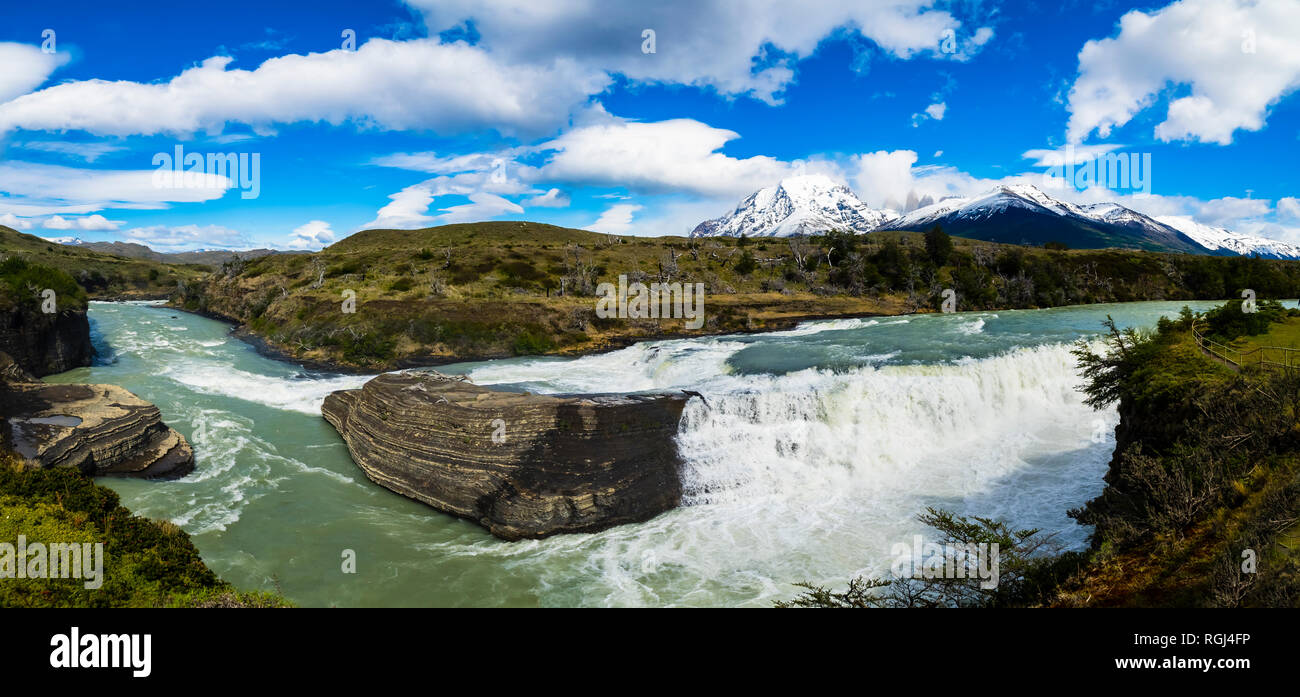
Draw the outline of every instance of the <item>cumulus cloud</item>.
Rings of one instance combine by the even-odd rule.
[[[5,66],[0,72],[0,104],[30,92],[44,83],[55,70],[67,62],[69,56],[65,53],[46,54],[38,46],[7,42],[0,42],[0,65]]]
[[[1277,210],[1279,217],[1292,221],[1300,222],[1300,199],[1293,197],[1284,197],[1277,202]]]
[[[41,227],[50,230],[106,231],[113,231],[118,230],[124,221],[107,220],[104,216],[96,214],[88,216],[72,218],[67,218],[57,215],[49,217],[41,223]]]
[[[939,121],[943,120],[947,108],[945,102],[937,102],[929,105],[921,112],[912,114],[912,123],[913,127],[917,127],[926,120],[934,120]]]
[[[287,246],[292,249],[316,250],[328,245],[335,240],[335,234],[327,221],[313,220],[294,229],[290,235],[291,239]]]
[[[475,213],[487,215],[490,211],[507,212],[522,212],[518,205],[503,199],[503,195],[519,195],[544,194],[525,183],[535,175],[529,168],[510,163],[506,166],[497,166],[495,158],[484,158],[480,161],[488,168],[435,177],[409,186],[389,196],[390,202],[378,211],[376,219],[364,225],[359,229],[411,229],[449,222],[462,222],[463,216]],[[472,203],[447,209],[440,215],[429,215],[429,208],[436,198],[449,195],[466,196]],[[481,196],[480,202],[474,204],[474,196]],[[499,203],[504,200],[509,206]]]
[[[1155,129],[1155,136],[1164,141],[1184,140],[1230,144],[1237,130],[1255,131],[1263,127],[1269,108],[1300,84],[1300,4],[1292,0],[1181,0],[1154,12],[1130,11],[1121,18],[1116,36],[1087,42],[1079,54],[1079,72],[1069,94],[1067,137],[1072,142],[1081,142],[1094,132],[1106,139],[1114,127],[1123,126],[1142,110],[1154,107],[1170,86],[1187,86],[1191,94],[1170,99],[1164,119]]]
[[[611,234],[625,234],[629,232],[634,215],[643,208],[638,204],[614,204],[608,208],[590,225],[585,229]]]
[[[430,31],[444,31],[472,22],[482,45],[512,61],[533,63],[565,58],[592,70],[621,74],[634,81],[707,86],[727,95],[747,95],[773,104],[780,101],[782,92],[796,77],[795,62],[811,55],[824,38],[839,30],[872,41],[890,56],[904,59],[919,55],[963,60],[993,38],[992,28],[962,29],[962,22],[931,0],[823,0],[813,3],[794,3],[783,0],[754,0],[742,3],[719,0],[669,0],[651,3],[610,3],[597,0],[569,0],[547,3],[515,0],[407,0],[422,11]],[[948,31],[959,40],[960,53],[940,53],[940,43]],[[645,30],[655,32],[651,53]]]
[[[742,196],[779,180],[793,172],[791,164],[766,156],[735,158],[718,152],[725,143],[739,137],[735,131],[716,128],[692,119],[676,119],[646,123],[612,119],[605,122],[577,127],[540,146],[539,150],[553,152],[552,158],[536,172],[539,178],[574,183],[625,187],[651,193],[688,192],[709,196]]]
[[[1272,209],[1270,200],[1232,197],[1224,197],[1207,202],[1198,209],[1196,217],[1199,221],[1218,226],[1225,226],[1235,221],[1268,215]]]
[[[18,217],[11,213],[0,214],[0,224],[15,230],[30,230],[33,226],[33,222],[28,219]]]
[[[19,128],[35,130],[80,130],[101,135],[220,133],[226,124],[234,121],[267,131],[276,125],[302,122],[351,123],[382,129],[431,129],[442,133],[496,128],[504,132],[545,132],[565,123],[572,109],[608,85],[609,76],[563,58],[532,64],[505,64],[479,47],[427,39],[397,42],[374,38],[353,51],[342,50],[271,58],[252,70],[232,69],[230,56],[215,56],[163,83],[93,80],[66,82],[18,98],[0,106],[0,132]]]

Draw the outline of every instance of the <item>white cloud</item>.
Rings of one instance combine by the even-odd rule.
[[[946,103],[942,102],[936,102],[927,106],[922,112],[914,113],[911,118],[913,127],[918,127],[927,120],[931,120],[942,121],[946,113]]]
[[[504,132],[544,132],[565,123],[572,109],[608,85],[609,76],[561,58],[535,64],[507,65],[480,48],[460,42],[447,44],[428,39],[399,42],[373,38],[354,51],[342,50],[271,58],[253,70],[230,69],[231,57],[215,56],[163,83],[93,80],[65,82],[0,105],[0,132],[20,128],[36,130],[78,130],[107,135],[220,133],[227,123],[235,122],[266,130],[277,124],[320,121],[332,124],[350,123],[384,129],[432,129],[443,133],[496,127]]]
[[[898,150],[859,154],[852,156],[848,165],[849,179],[856,194],[868,205],[876,208],[905,209],[908,198],[915,188],[912,169],[918,158],[917,153],[909,150]]]
[[[459,218],[472,212],[487,213],[493,210],[501,212],[520,212],[496,202],[503,195],[542,194],[525,183],[524,179],[536,176],[531,168],[517,165],[498,169],[493,158],[484,158],[479,161],[492,169],[462,172],[454,175],[435,177],[409,186],[389,196],[390,202],[378,211],[376,219],[358,229],[413,229],[449,222],[461,222],[449,218]],[[473,201],[476,195],[490,196],[478,204],[466,204],[448,209],[439,216],[429,215],[428,210],[434,199],[447,195],[467,196]],[[518,208],[517,204],[506,201],[511,206]]]
[[[611,234],[626,234],[630,231],[633,218],[636,213],[643,208],[638,204],[614,204],[604,211],[595,222],[585,228],[589,230]]]
[[[123,234],[129,241],[139,243],[161,251],[180,251],[198,249],[238,249],[250,247],[250,243],[247,237],[241,232],[218,225],[188,225],[178,226],[156,225],[127,230]]]
[[[322,248],[335,240],[335,234],[327,221],[313,220],[294,229],[291,234],[291,239],[287,246],[292,249],[307,249],[314,250]]]
[[[892,57],[905,59],[920,55],[963,60],[993,37],[991,28],[962,32],[961,22],[946,10],[936,9],[936,0],[821,0],[809,3],[769,0],[730,2],[723,0],[669,0],[651,3],[611,3],[598,0],[568,0],[544,3],[531,0],[408,0],[408,4],[423,10],[430,31],[444,31],[471,20],[483,46],[514,61],[543,62],[569,59],[590,69],[620,74],[638,82],[709,86],[726,95],[747,95],[771,103],[780,101],[782,92],[795,78],[795,62],[812,54],[822,39],[841,29],[873,41]],[[940,42],[947,29],[964,38],[960,55],[939,53]],[[643,53],[643,30],[655,31],[655,52]]]
[[[1100,144],[1096,145],[1069,145],[1054,150],[1046,149],[1033,149],[1026,151],[1022,154],[1023,158],[1035,160],[1032,166],[1042,168],[1062,167],[1064,165],[1074,165],[1094,160],[1099,156],[1127,146],[1119,144]]]
[[[486,170],[491,168],[496,161],[514,157],[514,153],[472,153],[441,156],[433,152],[418,152],[416,153],[395,153],[372,159],[371,164],[387,167],[436,174],[450,174]]]
[[[552,188],[543,194],[538,195],[525,200],[521,203],[526,207],[531,207],[558,208],[570,206],[570,200],[569,196],[557,188]]]
[[[11,213],[0,214],[0,225],[2,225],[17,230],[30,230],[33,226],[33,222],[28,219],[18,217]]]
[[[396,193],[389,196],[391,202],[380,209],[375,220],[361,226],[361,229],[412,229],[428,226],[433,217],[427,216],[427,211],[435,196],[429,182],[423,182],[409,186]]]
[[[1230,197],[1224,197],[1207,202],[1200,207],[1195,216],[1200,222],[1218,226],[1226,226],[1234,222],[1268,215],[1271,211],[1271,201],[1264,199],[1257,199]]]
[[[688,192],[709,196],[742,196],[781,179],[792,172],[791,165],[771,157],[761,156],[739,159],[717,152],[727,142],[740,136],[735,132],[716,128],[692,119],[677,119],[646,123],[613,119],[605,122],[577,127],[540,146],[539,150],[554,151],[553,158],[536,172],[539,178],[573,183],[625,187],[652,193]]]
[[[1190,86],[1190,94],[1170,100],[1164,120],[1155,128],[1155,136],[1163,141],[1186,140],[1230,144],[1237,129],[1252,131],[1262,129],[1268,109],[1300,84],[1300,4],[1293,0],[1181,0],[1154,12],[1130,11],[1121,18],[1117,36],[1087,42],[1079,54],[1079,71],[1069,95],[1067,137],[1072,142],[1081,142],[1095,131],[1101,139],[1109,137],[1112,128],[1128,123],[1137,113],[1154,106],[1169,86]]]
[[[430,219],[430,223],[438,225],[454,223],[480,221],[494,218],[507,213],[522,214],[525,210],[520,206],[502,197],[490,193],[478,192],[467,195],[471,203],[452,206],[441,209],[441,214]]]
[[[124,221],[107,220],[104,216],[96,214],[83,217],[67,218],[57,215],[49,217],[41,223],[41,227],[50,230],[108,231],[118,230]]]
[[[1277,211],[1280,218],[1300,222],[1300,199],[1293,197],[1284,197],[1277,202]]]
[[[160,187],[155,185],[154,176],[156,170],[101,170],[12,161],[0,163],[0,209],[22,215],[85,213],[110,208],[158,209],[175,202],[199,202],[218,199],[236,184],[226,177],[207,175],[196,178],[194,187]]]
[[[0,42],[0,65],[5,66],[0,72],[0,103],[6,102],[19,96],[30,92],[45,82],[55,69],[66,63],[69,57],[66,53],[46,54],[38,47],[33,45],[5,42]]]

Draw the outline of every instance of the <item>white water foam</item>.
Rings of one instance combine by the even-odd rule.
[[[274,408],[318,416],[325,397],[333,391],[358,388],[375,376],[339,376],[324,378],[294,378],[251,373],[220,363],[203,360],[186,360],[167,365],[161,374],[200,393],[218,395],[252,402]]]
[[[534,382],[561,391],[579,386],[599,390],[690,386],[706,394],[708,406],[696,399],[688,404],[678,438],[684,460],[685,507],[641,525],[619,527],[591,536],[563,536],[526,548],[511,546],[510,553],[562,571],[542,582],[557,604],[734,604],[738,588],[751,595],[746,604],[764,605],[792,594],[791,582],[801,580],[840,586],[855,574],[886,574],[891,546],[925,531],[915,518],[928,504],[967,514],[1001,516],[1019,526],[1058,531],[1065,546],[1081,546],[1088,531],[1067,518],[1064,512],[1099,493],[1113,441],[1092,442],[1098,418],[1113,428],[1114,411],[1097,412],[1083,403],[1070,345],[1059,344],[1017,349],[990,358],[935,365],[864,367],[845,372],[811,369],[781,376],[733,376],[717,369],[736,342],[695,342],[694,347],[642,346],[562,364],[543,362],[491,366],[474,374],[504,382]],[[573,597],[574,564],[597,580]],[[475,546],[473,554],[495,554],[494,549]],[[445,553],[469,553],[447,544]]]

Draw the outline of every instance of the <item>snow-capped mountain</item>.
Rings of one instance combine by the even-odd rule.
[[[844,230],[862,233],[869,232],[896,215],[893,211],[871,209],[848,188],[823,175],[804,175],[784,179],[778,185],[761,189],[745,199],[730,213],[719,218],[703,222],[694,229],[691,236],[722,236],[779,237],[822,233],[831,230]]]
[[[1204,254],[1205,249],[1179,231],[1142,214],[1115,203],[1094,204],[1081,206],[1055,199],[1032,185],[1018,184],[1000,186],[977,196],[946,199],[914,211],[881,225],[878,229],[923,231],[937,224],[950,233],[960,236],[1005,243],[1036,244],[1057,241],[1076,248],[1119,247]]]
[[[933,225],[949,219],[976,221],[987,219],[1011,209],[1021,209],[1063,216],[1087,217],[1086,213],[1079,207],[1056,200],[1031,185],[1005,185],[973,197],[955,197],[944,199],[934,204],[919,208],[882,225],[880,229],[917,229]]]
[[[1079,249],[1111,247],[1197,254],[1252,255],[1283,259],[1300,259],[1300,246],[1205,225],[1184,217],[1151,217],[1114,202],[1078,205],[1059,200],[1029,184],[1002,185],[974,197],[952,197],[922,206],[898,217],[893,211],[870,209],[849,189],[820,174],[785,179],[777,186],[765,188],[746,198],[731,214],[704,222],[694,229],[692,236],[782,236],[816,234],[831,230],[850,230],[861,233],[877,230],[925,231],[938,224],[952,235],[1002,243],[1041,245],[1052,240]]]
[[[43,238],[45,241],[58,244],[69,245],[81,245],[85,244],[84,240],[73,236],[64,236],[60,237],[51,237]]]
[[[1162,216],[1155,219],[1161,223],[1178,230],[1210,251],[1222,251],[1244,256],[1255,255],[1266,258],[1287,259],[1300,259],[1300,246],[1244,233],[1236,233],[1228,230],[1199,223],[1187,217],[1177,216]]]

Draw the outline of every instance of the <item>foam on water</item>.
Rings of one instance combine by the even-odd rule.
[[[300,377],[289,377],[251,373],[220,363],[201,360],[185,360],[165,367],[160,374],[203,394],[216,395],[253,402],[274,408],[318,416],[325,397],[333,391],[358,388],[374,376]]]
[[[1018,349],[992,358],[939,365],[867,367],[846,372],[807,370],[780,376],[732,376],[714,371],[728,342],[716,342],[697,351],[626,349],[622,361],[610,354],[587,361],[614,360],[624,370],[602,382],[584,372],[587,386],[606,389],[631,385],[661,388],[686,384],[705,393],[709,404],[691,400],[678,438],[685,461],[686,507],[639,526],[625,526],[589,536],[567,536],[538,545],[540,555],[562,555],[599,579],[586,591],[600,593],[598,604],[721,604],[741,589],[757,605],[787,595],[790,578],[842,584],[848,573],[885,573],[891,546],[923,531],[914,518],[927,504],[982,515],[995,511],[1018,524],[1062,531],[1062,543],[1081,545],[1088,531],[1068,520],[1062,501],[1075,505],[1099,493],[1112,442],[1092,443],[1097,418],[1114,426],[1114,412],[1097,413],[1082,402],[1069,345],[1058,344]],[[1018,495],[1037,483],[1044,462],[1057,467],[1049,478],[1058,496],[1045,499]],[[535,383],[537,363],[496,369],[494,380]],[[548,582],[560,604],[597,601],[565,590],[560,578]],[[550,386],[562,390],[572,386],[565,371]],[[669,355],[690,365],[671,368],[660,362]],[[697,376],[691,383],[673,382],[678,375]],[[443,547],[439,553],[464,553]]]
[[[689,400],[677,438],[684,463],[685,506],[645,522],[595,533],[510,543],[371,484],[352,463],[336,434],[319,417],[320,402],[332,390],[358,387],[369,377],[320,375],[256,355],[215,322],[185,315],[164,322],[166,310],[95,304],[104,344],[116,352],[114,362],[68,374],[67,380],[117,382],[160,405],[169,424],[186,434],[196,448],[198,469],[176,482],[112,481],[128,505],[144,515],[174,520],[190,532],[215,571],[247,586],[270,587],[272,576],[303,604],[767,605],[796,592],[791,583],[804,580],[839,587],[855,575],[887,572],[891,546],[924,531],[914,517],[930,505],[1058,532],[1063,544],[1082,545],[1088,531],[1065,514],[1101,491],[1116,414],[1084,406],[1069,342],[1113,312],[1145,326],[1179,305],[860,319],[805,323],[788,332],[641,343],[614,352],[571,359],[513,359],[445,367],[444,372],[466,372],[477,384],[510,386],[542,393],[695,390],[708,400]],[[337,573],[340,548],[364,549],[367,584],[349,583]]]

